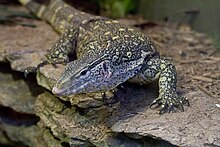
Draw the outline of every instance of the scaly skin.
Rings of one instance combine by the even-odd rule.
[[[126,81],[133,83],[146,84],[153,81],[158,80],[159,84],[159,97],[153,101],[152,105],[157,104],[161,105],[160,113],[172,110],[174,106],[183,108],[183,105],[187,100],[178,96],[176,92],[176,70],[173,64],[167,61],[160,59],[159,55],[150,39],[146,37],[143,33],[130,27],[121,24],[116,21],[88,14],[81,12],[59,0],[54,0],[47,6],[39,4],[30,0],[21,0],[19,1],[40,18],[50,23],[61,36],[60,38],[49,51],[47,55],[47,61],[42,63],[61,63],[68,62],[68,54],[72,51],[76,52],[77,59],[68,63],[64,71],[54,87],[52,91],[55,95],[64,96],[89,92],[103,92],[114,89],[120,84]]]

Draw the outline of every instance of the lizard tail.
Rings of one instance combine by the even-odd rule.
[[[66,5],[62,0],[50,0],[48,4],[46,5],[39,3],[33,0],[17,0],[23,5],[30,11],[39,18],[48,22],[54,27],[56,31],[60,32],[60,22],[64,21],[64,19],[63,18],[56,15],[58,11]]]
[[[42,18],[42,16],[45,10],[46,10],[46,6],[36,2],[32,0],[18,0],[20,3],[26,7],[34,14],[39,18]]]
[[[79,26],[83,21],[87,20],[96,19],[94,16],[86,13],[84,13],[74,8],[67,4],[62,0],[50,0],[46,5],[38,3],[33,0],[18,0],[20,3],[26,7],[34,14],[39,18],[50,23],[58,33],[62,33],[64,29],[67,25]]]

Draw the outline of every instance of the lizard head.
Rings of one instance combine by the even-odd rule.
[[[92,62],[92,61],[88,62],[88,61],[79,60],[75,60],[67,64],[67,65],[64,71],[61,75],[61,76],[53,88],[52,92],[56,95],[61,96],[66,96],[80,93],[91,92],[105,91],[115,87],[117,86],[117,82],[112,82],[116,80],[111,79],[115,77],[113,77],[113,70],[111,66],[109,61],[105,60]]]
[[[68,63],[64,71],[61,75],[60,79],[57,82],[52,91],[55,95],[62,96],[66,96],[80,93],[97,92],[104,92],[115,88],[120,84],[124,82],[128,79],[132,77],[139,72],[142,64],[145,58],[141,57],[136,60],[129,60],[125,59],[122,61],[118,62],[114,62],[114,58],[109,57],[99,56],[99,59],[96,55],[96,57],[85,58],[72,61],[72,62]]]

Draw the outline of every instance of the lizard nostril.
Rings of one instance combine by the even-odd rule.
[[[54,94],[58,94],[58,96],[61,92],[62,94],[62,90],[60,90],[56,87],[53,87],[52,92]]]

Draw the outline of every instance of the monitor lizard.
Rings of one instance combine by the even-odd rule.
[[[18,0],[39,18],[46,21],[52,25],[57,32],[61,34],[60,38],[57,41],[51,48],[46,56],[47,60],[43,61],[41,65],[48,64],[67,63],[64,71],[52,90],[53,93],[58,96],[66,96],[80,93],[97,92],[104,92],[115,88],[126,81],[132,83],[137,83],[141,85],[144,85],[154,81],[158,81],[159,89],[159,96],[154,100],[150,106],[157,105],[161,106],[159,113],[169,112],[174,109],[174,107],[183,109],[183,105],[189,101],[185,98],[177,95],[176,88],[177,77],[175,67],[171,62],[161,59],[157,50],[153,43],[145,34],[134,28],[121,24],[117,21],[106,18],[85,13],[80,11],[60,0],[51,0],[49,4],[45,5],[36,2],[32,0]],[[73,51],[76,55],[76,60],[69,62],[68,54]]]

